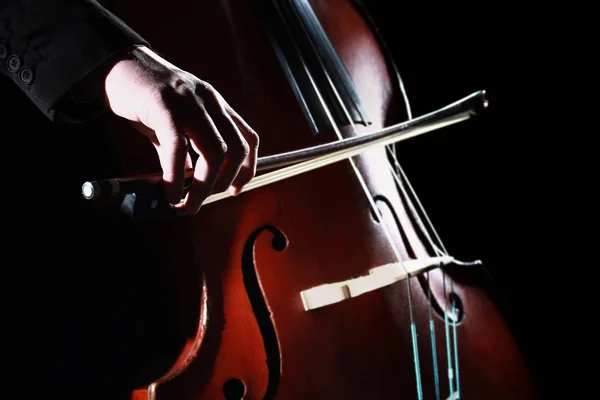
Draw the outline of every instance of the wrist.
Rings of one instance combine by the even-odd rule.
[[[97,72],[94,84],[99,91],[101,99],[105,105],[110,108],[109,95],[109,87],[114,85],[110,82],[121,79],[114,79],[123,73],[120,71],[122,71],[126,63],[135,63],[137,59],[137,55],[140,45],[136,45],[126,51],[116,54],[107,61]]]
[[[106,106],[106,92],[105,88],[107,76],[119,62],[129,59],[134,59],[134,47],[125,52],[121,52],[112,56],[91,72],[84,78],[69,90],[68,96],[71,101],[77,104],[81,104],[88,103],[99,100]]]

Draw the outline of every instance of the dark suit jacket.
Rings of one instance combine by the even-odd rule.
[[[95,178],[90,171],[103,162],[102,119],[112,116],[101,106],[102,87],[86,93],[90,79],[116,56],[145,41],[97,2],[90,0],[1,0],[0,5],[0,142],[3,194],[1,201],[3,239],[0,243],[2,274],[1,306],[3,333],[3,362],[13,374],[5,375],[5,390],[38,399],[125,399],[129,390],[163,374],[177,354],[179,343],[173,341],[169,327],[175,326],[170,300],[174,294],[165,285],[164,271],[154,269],[156,256],[148,245],[146,232],[115,215],[99,213],[83,200],[79,189],[82,181]]]
[[[0,71],[17,85],[41,112],[53,121],[74,118],[78,120],[89,118],[91,112],[98,111],[98,102],[91,103],[89,97],[83,99],[76,89],[76,84],[88,76],[91,72],[100,70],[115,56],[125,52],[136,44],[148,44],[140,36],[96,1],[92,0],[79,1],[67,0],[4,0],[0,6]]]

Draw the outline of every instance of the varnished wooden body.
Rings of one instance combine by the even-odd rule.
[[[383,225],[376,217],[353,169],[346,161],[223,201],[205,206],[198,215],[146,227],[162,238],[168,257],[165,267],[178,277],[181,311],[181,337],[188,339],[180,358],[168,375],[157,377],[157,386],[139,389],[132,396],[136,399],[192,400],[229,398],[262,399],[372,399],[417,398],[406,281],[316,311],[304,311],[299,292],[310,287],[368,274],[369,269],[398,260],[382,226],[387,226],[403,260],[434,255],[420,228],[413,220],[409,200],[399,191],[390,172],[385,150],[369,152],[357,158],[357,164],[384,217]],[[150,41],[151,45],[172,63],[211,83],[260,135],[260,157],[336,140],[333,130],[313,137],[250,1],[175,1],[157,5],[131,1],[117,2],[109,8]],[[533,399],[528,373],[505,322],[484,290],[475,286],[467,271],[446,273],[446,286],[452,285],[464,308],[464,319],[457,328],[462,398],[466,399]],[[405,119],[401,97],[379,46],[367,24],[347,0],[314,1],[310,2],[354,81],[375,127]],[[412,311],[416,322],[424,398],[434,398],[428,303],[424,282],[411,278]],[[135,146],[139,158],[129,158],[123,173],[155,172],[159,167],[153,150],[144,138],[127,144],[122,129],[131,129],[118,122],[109,128],[120,157]],[[434,313],[442,398],[448,397],[445,331],[443,318]],[[442,271],[430,273],[434,301],[445,306]],[[360,133],[365,127],[344,127],[340,131],[344,136]],[[243,382],[243,390],[238,392],[235,379]]]

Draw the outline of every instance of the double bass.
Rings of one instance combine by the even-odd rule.
[[[451,257],[435,232],[401,168],[394,145],[385,145],[257,187],[240,195],[205,204],[197,215],[146,221],[131,220],[156,236],[165,256],[160,262],[177,278],[177,328],[181,342],[179,356],[165,373],[130,394],[134,400],[267,399],[533,399],[534,392],[527,368],[508,327],[489,295],[469,277],[472,266]],[[211,83],[259,134],[261,160],[359,138],[413,118],[397,66],[360,2],[349,0],[206,0],[193,2],[169,2],[168,8],[131,1],[108,3],[108,7],[176,65]],[[93,184],[84,185],[84,196],[111,187],[118,198],[113,212],[144,210],[144,214],[160,209],[153,191],[142,192],[160,169],[153,147],[143,138],[122,134],[128,126],[117,120],[107,130],[116,151],[110,165]],[[129,194],[115,190],[131,182],[126,178],[107,180],[118,169],[120,176],[145,176]],[[126,149],[138,155],[124,164],[117,155]],[[299,161],[306,163],[325,156],[311,155]],[[294,167],[277,164],[275,169]]]

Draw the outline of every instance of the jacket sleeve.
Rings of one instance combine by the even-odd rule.
[[[93,96],[85,99],[77,95],[77,84],[92,73],[102,68],[115,56],[126,53],[136,45],[149,45],[144,39],[95,0],[1,0],[0,5],[0,72],[12,80],[49,119],[56,122],[80,122],[89,119],[104,108],[101,96],[105,96],[102,90],[96,90]]]

